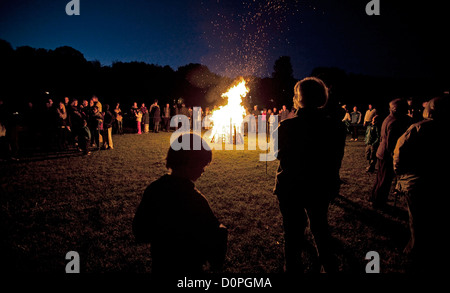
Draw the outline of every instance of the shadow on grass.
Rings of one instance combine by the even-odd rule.
[[[394,248],[404,245],[409,236],[409,231],[407,226],[403,222],[408,220],[408,215],[406,211],[398,207],[389,206],[382,211],[364,207],[360,204],[340,195],[338,195],[333,204],[343,209],[353,219],[357,219],[364,224],[373,228],[377,236],[383,236],[390,240],[386,244],[393,248]]]

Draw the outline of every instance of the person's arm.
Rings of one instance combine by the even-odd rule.
[[[199,245],[202,245],[201,249],[204,250],[206,258],[210,265],[212,270],[215,271],[221,270],[226,256],[228,237],[228,232],[226,227],[218,221],[218,220],[211,209],[206,199],[203,195],[199,194],[196,198],[194,205],[192,206],[195,210],[192,218],[194,218],[194,224],[196,232],[193,234],[197,236]]]

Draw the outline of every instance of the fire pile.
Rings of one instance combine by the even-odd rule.
[[[243,135],[244,129],[241,129],[242,123],[246,115],[246,111],[242,105],[242,100],[247,94],[249,90],[243,77],[240,82],[221,95],[222,98],[227,97],[228,101],[227,105],[220,107],[212,113],[211,120],[213,124],[213,127],[211,132],[210,141],[216,143],[224,143],[243,144]]]

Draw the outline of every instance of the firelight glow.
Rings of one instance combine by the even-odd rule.
[[[241,125],[246,115],[246,111],[242,104],[242,100],[247,94],[249,90],[244,79],[242,77],[240,82],[221,95],[221,97],[228,97],[228,104],[220,107],[212,113],[211,119],[213,126],[211,133],[210,140],[216,142],[223,141],[228,142],[232,141],[234,130],[237,134],[241,134]]]

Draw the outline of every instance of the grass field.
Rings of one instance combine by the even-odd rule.
[[[170,133],[151,133],[142,135],[128,134],[113,137],[115,149],[94,152],[89,156],[82,156],[77,153],[39,154],[23,158],[18,162],[0,164],[1,219],[1,270],[28,272],[64,272],[66,263],[65,254],[72,249],[80,254],[81,272],[151,272],[151,257],[148,245],[136,244],[131,231],[131,225],[135,210],[147,185],[165,173],[165,157],[169,144]],[[268,162],[266,171],[266,163],[259,161],[260,150],[252,151],[224,151],[218,150],[213,152],[213,161],[201,178],[196,183],[197,188],[206,196],[217,217],[229,230],[229,245],[224,271],[232,273],[278,273],[283,271],[283,228],[277,200],[272,193],[277,162]],[[401,253],[409,236],[404,198],[389,202],[389,209],[384,212],[373,210],[366,200],[376,176],[365,172],[364,143],[347,141],[341,173],[341,177],[344,182],[339,196],[332,203],[329,210],[329,221],[335,241],[342,272],[364,273],[366,263],[365,256],[368,251],[377,251],[381,259],[381,272],[404,272],[408,259]]]

